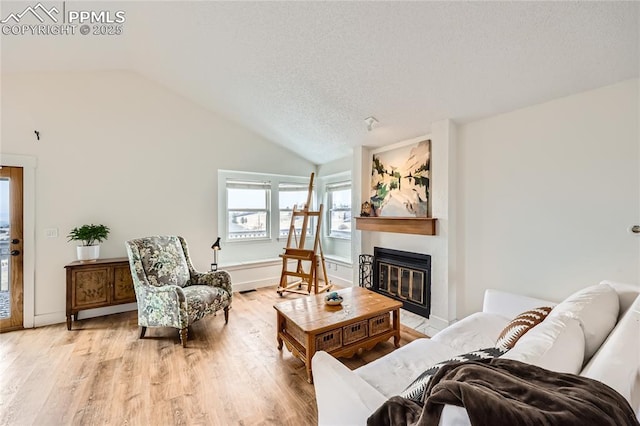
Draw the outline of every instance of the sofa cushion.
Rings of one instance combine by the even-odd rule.
[[[601,381],[614,389],[624,396],[640,414],[640,296],[638,292],[640,287],[636,287],[636,296],[635,303],[629,307],[608,337],[582,371],[580,375]]]
[[[496,346],[506,350],[513,348],[517,341],[526,333],[544,320],[552,309],[551,307],[541,307],[523,312],[510,321],[500,334],[496,342]]]
[[[495,346],[495,341],[496,337],[511,319],[498,314],[482,312],[478,312],[468,316],[446,328],[433,336],[432,340],[445,344],[455,349],[457,354],[464,353],[484,348]]]
[[[510,351],[505,354],[502,358],[515,360],[531,364],[557,372],[577,374],[581,371],[584,355],[584,335],[578,321],[565,316],[548,316],[544,321],[521,337]]]
[[[397,395],[404,390],[409,383],[425,370],[436,363],[454,356],[460,352],[446,344],[437,342],[432,339],[420,338],[388,354],[353,371],[386,397]]]
[[[495,358],[502,355],[507,351],[504,349],[495,347],[491,347],[455,356],[447,360],[438,363],[423,371],[400,395],[401,397],[410,399],[421,404],[423,403],[424,394],[433,375],[434,375],[439,371],[441,367],[449,363],[454,362],[477,361],[475,360]]]
[[[584,333],[585,343],[585,360],[589,360],[601,345],[615,325],[617,321],[619,310],[619,300],[616,292],[609,284],[599,284],[585,288],[574,293],[555,307],[548,317],[567,316],[578,321]]]

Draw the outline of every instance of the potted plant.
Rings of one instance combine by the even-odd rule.
[[[82,245],[77,245],[77,259],[83,261],[88,261],[95,260],[99,258],[100,243],[107,239],[110,229],[106,226],[101,224],[97,225],[91,224],[73,228],[68,235],[68,241],[81,241]]]

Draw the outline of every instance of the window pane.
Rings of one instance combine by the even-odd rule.
[[[267,199],[266,195],[267,191],[263,189],[227,188],[228,203],[227,206],[228,209],[267,209],[266,202]]]
[[[279,193],[279,209],[293,209],[294,205],[297,205],[298,209],[302,209],[306,203],[307,197],[307,190],[299,191],[284,191],[281,189]]]
[[[280,211],[279,230],[279,235],[282,236],[287,236],[288,234],[289,228],[291,221],[291,217],[292,213],[289,211]]]
[[[330,215],[330,236],[335,237],[350,238],[351,232],[351,210],[345,210],[343,211],[332,211]]]
[[[331,209],[338,209],[336,208],[345,209],[350,209],[351,205],[351,189],[345,189],[341,190],[331,191]]]
[[[280,231],[279,235],[282,237],[288,236],[289,228],[291,224],[292,211],[280,211]],[[303,222],[303,217],[297,216],[294,224],[294,228],[297,235],[301,235],[302,228]],[[307,235],[312,235],[313,231],[315,228],[315,223],[314,218],[309,218],[308,220]]]
[[[240,239],[265,238],[268,236],[267,231],[267,212],[265,211],[256,212],[238,211],[230,211],[228,216],[229,220],[228,226],[229,232],[229,239]]]

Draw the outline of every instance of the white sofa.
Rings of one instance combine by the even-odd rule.
[[[504,357],[525,362],[555,371],[578,374],[601,381],[616,390],[626,398],[640,419],[640,287],[604,281],[598,285],[587,288],[573,294],[559,304],[543,300],[492,290],[485,291],[483,310],[461,320],[438,333],[432,339],[418,339],[373,362],[352,371],[326,352],[317,352],[312,361],[312,365],[318,410],[318,424],[323,425],[364,425],[368,417],[391,396],[398,395],[421,373],[436,363],[467,352],[494,346],[498,335],[511,319],[527,310],[543,306],[555,306],[550,315],[541,323],[526,333]],[[469,425],[469,420],[463,407],[446,406],[441,417],[440,425]]]

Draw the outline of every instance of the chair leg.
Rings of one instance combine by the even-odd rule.
[[[140,328],[140,333],[139,338],[142,339],[145,335],[147,328],[148,327],[142,326]]]
[[[188,330],[186,327],[180,330],[180,339],[184,348],[186,348],[187,338],[187,334]]]
[[[228,306],[224,308],[224,312],[225,324],[229,323],[228,322],[229,315],[229,311],[230,307]]]

